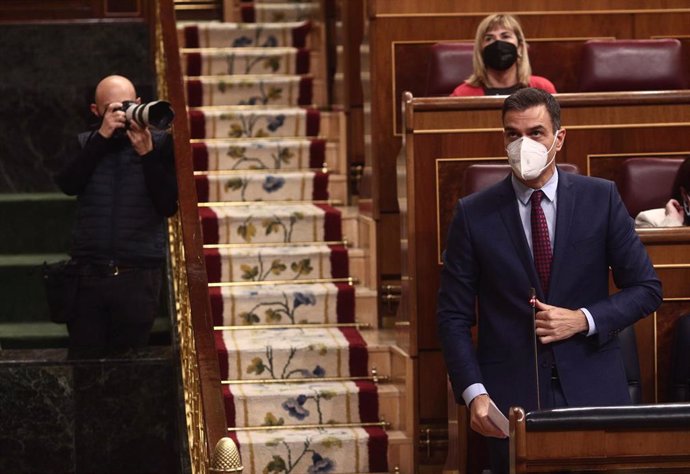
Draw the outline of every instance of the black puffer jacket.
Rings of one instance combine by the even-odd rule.
[[[106,139],[96,132],[85,132],[78,136],[79,149],[58,176],[57,184],[67,195],[78,195],[77,213],[73,233],[71,256],[76,259],[93,263],[145,266],[158,265],[164,259],[166,240],[164,218],[175,214],[177,207],[177,192],[172,142],[170,135],[163,132],[153,132],[154,150],[143,156],[139,156],[132,147],[127,137]]]

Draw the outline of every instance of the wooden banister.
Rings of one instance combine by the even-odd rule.
[[[156,67],[158,74],[159,96],[168,100],[176,112],[173,131],[177,177],[179,192],[179,211],[171,221],[170,231],[172,261],[174,273],[182,365],[188,435],[193,472],[206,472],[213,448],[219,440],[227,434],[218,363],[214,342],[201,230],[198,213],[196,190],[194,182],[189,130],[183,80],[176,29],[176,22],[173,0],[157,0],[158,11],[156,25]]]

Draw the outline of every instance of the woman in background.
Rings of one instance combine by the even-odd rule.
[[[473,74],[453,91],[452,96],[508,95],[524,87],[530,87],[542,89],[552,94],[557,93],[554,85],[547,79],[543,77],[532,75],[527,49],[527,44],[520,24],[515,17],[505,14],[492,14],[482,20],[477,29],[476,33],[473,60]]]

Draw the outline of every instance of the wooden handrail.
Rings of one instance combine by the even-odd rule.
[[[177,178],[179,191],[179,210],[173,225],[180,235],[170,237],[181,239],[181,246],[182,268],[177,269],[186,277],[177,288],[176,300],[181,313],[185,309],[178,299],[188,294],[187,306],[191,322],[192,345],[186,354],[183,348],[183,373],[187,364],[193,364],[192,370],[199,393],[186,393],[188,433],[200,444],[196,453],[190,439],[190,453],[194,472],[206,472],[213,448],[220,439],[226,435],[227,429],[221,389],[219,365],[215,348],[202,237],[198,213],[196,191],[193,173],[189,126],[186,113],[187,109],[177,36],[173,0],[158,0],[157,30],[163,61],[157,60],[159,79],[169,101],[177,114],[174,124],[173,132]],[[190,413],[190,410],[201,410],[201,413]],[[185,380],[185,391],[190,388]],[[195,420],[202,426],[193,426]]]

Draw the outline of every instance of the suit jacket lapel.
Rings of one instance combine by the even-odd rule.
[[[526,239],[518,208],[517,199],[511,183],[511,174],[502,183],[500,190],[497,196],[497,207],[501,213],[501,217],[515,247],[515,251],[523,265],[529,277],[532,286],[536,288],[543,301],[543,295],[527,240]]]
[[[557,206],[556,225],[551,273],[550,292],[550,300],[555,300],[555,293],[559,287],[558,282],[561,272],[566,271],[564,260],[567,247],[569,243],[569,238],[576,198],[575,193],[571,190],[572,182],[567,172],[559,172],[559,181],[557,191]]]

